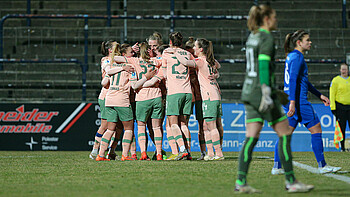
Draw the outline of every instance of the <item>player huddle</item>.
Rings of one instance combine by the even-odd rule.
[[[162,45],[160,34],[156,33],[150,36],[147,41],[133,47],[124,44],[120,46],[116,41],[110,41],[102,44],[102,52],[105,56],[101,61],[102,83],[103,87],[99,99],[102,111],[102,123],[95,137],[96,142],[90,156],[98,161],[110,160],[104,157],[106,149],[114,135],[119,138],[121,131],[125,130],[122,141],[122,161],[129,160],[136,160],[134,131],[133,124],[136,118],[138,129],[138,139],[141,151],[141,160],[150,160],[147,155],[147,142],[146,125],[156,148],[154,159],[163,161],[162,150],[163,133],[162,124],[165,114],[167,118],[166,127],[168,140],[172,150],[172,155],[166,160],[178,160],[191,159],[191,138],[188,126],[188,119],[195,103],[196,107],[196,116],[199,123],[199,140],[202,154],[199,160],[223,160],[222,145],[223,130],[220,119],[222,115],[220,89],[216,80],[220,66],[214,57],[212,43],[206,39],[200,38],[195,41],[192,37],[182,48],[183,38],[180,32],[174,32],[169,35],[169,45]],[[274,39],[270,32],[277,29],[276,11],[267,5],[259,5],[251,8],[247,25],[251,32],[246,43],[246,52],[247,66],[245,80],[243,84],[241,101],[245,104],[246,114],[246,138],[241,149],[238,160],[238,171],[235,187],[235,191],[239,193],[257,193],[261,192],[247,184],[247,175],[252,156],[253,150],[259,138],[265,119],[280,137],[275,146],[275,164],[271,172],[274,175],[285,174],[285,187],[288,192],[310,192],[315,186],[302,183],[296,179],[293,169],[291,146],[291,137],[298,123],[304,124],[311,133],[312,148],[319,167],[319,173],[338,172],[341,168],[328,165],[325,160],[323,152],[322,131],[319,120],[308,100],[307,93],[311,92],[321,100],[325,105],[329,107],[329,99],[320,93],[308,80],[308,70],[304,58],[304,53],[312,48],[309,34],[301,29],[286,36],[285,46],[286,60],[284,77],[284,93],[276,88],[274,75],[275,67],[274,61],[275,49]],[[111,145],[108,157],[112,159],[116,157],[115,150],[117,139]],[[130,150],[131,157],[127,156]]]
[[[126,44],[121,45],[113,40],[102,43],[101,50],[104,56],[101,60],[102,85],[103,87],[99,96],[99,103],[101,110],[101,125],[95,136],[95,143],[90,157],[99,162],[116,158],[115,148],[123,130],[121,160],[137,160],[134,130],[134,119],[137,123],[138,137],[141,154],[140,160],[150,160],[147,154],[147,138],[146,126],[151,139],[157,148],[152,160],[163,160],[164,151],[162,150],[163,132],[162,124],[166,115],[166,127],[167,137],[173,154],[165,160],[191,160],[191,136],[188,127],[188,121],[194,105],[196,106],[196,117],[199,123],[199,137],[202,156],[198,160],[224,160],[222,149],[223,128],[221,122],[222,115],[220,89],[216,79],[219,75],[218,70],[221,66],[214,58],[212,42],[202,38],[195,40],[191,37],[183,48],[183,37],[179,31],[169,34],[169,45],[164,45],[160,34],[156,32],[147,38],[147,42],[137,43],[133,46]],[[110,145],[109,151],[106,158],[105,153]],[[131,151],[131,157],[127,155]]]

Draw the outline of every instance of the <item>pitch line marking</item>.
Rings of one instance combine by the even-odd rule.
[[[295,161],[293,161],[293,165],[297,167],[301,168],[315,174],[319,174],[325,176],[333,178],[344,182],[350,184],[350,177],[346,176],[339,175],[330,173],[322,174],[319,173],[318,169],[305,164],[300,163]],[[258,156],[255,158],[264,159],[274,160],[274,158],[267,156]]]

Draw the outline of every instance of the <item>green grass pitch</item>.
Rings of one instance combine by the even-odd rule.
[[[216,196],[214,197],[235,195],[234,186],[237,170],[237,162],[238,152],[224,152],[226,159],[222,161],[142,161],[122,161],[97,162],[88,158],[89,152],[22,152],[0,151],[0,196],[87,196],[192,196]],[[284,175],[271,176],[270,172],[273,165],[273,160],[256,158],[259,156],[273,156],[273,152],[255,152],[250,167],[248,178],[248,183],[254,187],[264,192],[258,196],[281,196],[288,195],[284,188]],[[350,184],[318,174],[313,174],[296,166],[294,170],[298,179],[306,183],[315,185],[315,189],[311,193],[305,194],[297,194],[292,196],[350,196]],[[340,166],[345,170],[350,171],[350,152],[325,152],[325,158],[329,165]],[[294,152],[293,157],[295,161],[312,166],[317,167],[313,152]],[[193,153],[194,159],[199,156],[199,153]],[[340,175],[350,177],[349,173]]]

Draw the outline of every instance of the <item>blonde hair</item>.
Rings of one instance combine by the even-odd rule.
[[[163,44],[162,37],[162,35],[158,32],[154,32],[153,34],[149,36],[146,40],[148,42],[150,40],[156,40],[157,41],[159,46]]]
[[[255,5],[253,6],[252,6],[249,12],[249,17],[247,22],[247,26],[249,30],[255,33],[256,33],[260,26],[264,25],[263,24],[264,17],[270,17],[270,15],[275,11],[268,5],[261,5],[257,6]]]
[[[140,45],[140,57],[147,62],[149,62],[150,58],[149,52],[147,51],[151,48],[150,47],[147,42],[142,42]]]

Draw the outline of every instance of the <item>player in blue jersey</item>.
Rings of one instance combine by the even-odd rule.
[[[286,58],[284,76],[284,92],[289,95],[290,102],[283,106],[284,110],[288,117],[289,127],[294,131],[298,123],[304,124],[311,133],[311,140],[312,148],[318,163],[319,171],[321,173],[335,172],[341,169],[340,167],[334,167],[327,165],[326,161],[325,161],[323,152],[322,131],[320,122],[308,99],[308,93],[309,91],[322,101],[325,106],[329,106],[330,102],[328,98],[320,93],[308,80],[308,68],[304,59],[304,53],[310,50],[311,44],[310,38],[308,33],[302,30],[297,31],[286,36],[284,47],[287,56]],[[280,164],[277,148],[275,148],[275,161],[274,166],[271,172],[273,174],[283,174],[284,172]],[[278,141],[277,141],[275,147],[278,147]]]

